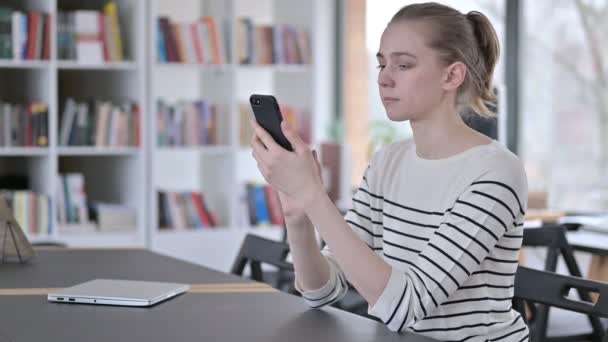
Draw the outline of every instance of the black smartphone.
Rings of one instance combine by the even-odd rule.
[[[254,94],[250,96],[250,103],[257,123],[269,133],[279,145],[289,151],[294,151],[290,143],[283,133],[281,127],[281,122],[283,121],[278,102],[274,96],[270,95],[264,95]]]

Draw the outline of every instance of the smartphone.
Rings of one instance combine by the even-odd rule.
[[[289,151],[294,151],[290,143],[284,135],[281,128],[281,122],[283,121],[278,102],[274,96],[270,95],[264,95],[254,94],[250,96],[250,103],[257,123],[269,133],[279,145]]]

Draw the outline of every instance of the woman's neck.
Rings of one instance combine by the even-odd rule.
[[[474,146],[490,143],[491,139],[479,133],[467,126],[454,108],[439,108],[423,118],[410,121],[416,147],[416,152],[419,157],[425,159],[439,159],[446,158],[465,151]]]

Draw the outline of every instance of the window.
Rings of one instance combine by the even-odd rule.
[[[546,192],[549,207],[577,211],[598,211],[608,209],[608,77],[608,23],[608,0],[583,1],[579,0],[541,1],[522,1],[521,57],[520,62],[522,88],[520,95],[521,103],[519,135],[519,152],[527,171],[530,191]]]

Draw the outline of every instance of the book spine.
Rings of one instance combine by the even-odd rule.
[[[123,46],[121,37],[121,33],[119,21],[118,11],[117,7],[116,2],[112,1],[104,5],[104,14],[109,18],[110,18],[109,22],[108,33],[113,37],[113,41],[115,48],[115,56],[111,59],[114,61],[124,61],[123,50]]]

